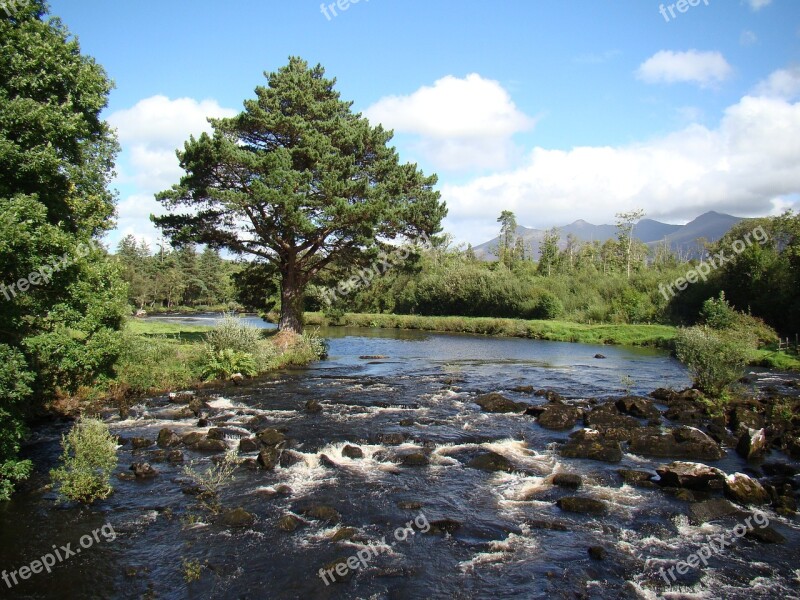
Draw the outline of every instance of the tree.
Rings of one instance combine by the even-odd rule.
[[[113,225],[114,197],[108,187],[118,146],[111,129],[100,117],[112,85],[103,69],[94,60],[81,54],[79,45],[58,19],[43,20],[48,10],[43,0],[18,3],[12,15],[0,10],[0,330],[3,342],[0,346],[0,492],[0,498],[10,491],[9,483],[25,472],[16,458],[21,433],[34,401],[50,397],[59,389],[70,391],[102,374],[110,374],[119,350],[119,331],[125,310],[125,290],[117,270],[94,240]]]
[[[633,254],[632,250],[634,241],[633,234],[635,225],[644,217],[645,213],[642,209],[638,209],[632,211],[616,214],[617,220],[616,226],[618,231],[617,236],[622,254],[623,261],[626,266],[627,276],[630,280],[632,258]]]
[[[178,184],[156,196],[168,209],[189,208],[188,212],[152,218],[175,243],[201,243],[269,264],[280,276],[281,298],[280,329],[298,332],[302,329],[303,294],[307,284],[335,260],[354,267],[375,260],[388,241],[438,232],[447,210],[434,189],[436,176],[425,177],[414,164],[401,164],[395,150],[387,145],[393,135],[351,111],[352,102],[341,101],[333,79],[326,79],[321,65],[311,68],[301,58],[291,57],[288,65],[267,76],[268,85],[255,88],[257,98],[245,101],[245,110],[235,117],[210,121],[215,132],[188,140],[177,156],[186,173]]]
[[[539,273],[545,275],[550,276],[554,267],[558,267],[559,257],[559,247],[560,233],[559,229],[554,227],[544,233],[545,234],[539,245],[540,254],[538,268]]]
[[[499,260],[509,268],[512,268],[515,261],[515,244],[517,224],[515,216],[512,211],[504,210],[496,221],[501,224],[501,228],[499,240],[498,255]]]

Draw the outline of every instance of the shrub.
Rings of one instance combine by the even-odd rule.
[[[250,353],[258,346],[262,339],[261,330],[244,322],[241,319],[227,313],[219,322],[206,336],[206,341],[215,352],[226,350],[233,350],[241,352]]]
[[[212,512],[218,512],[220,508],[219,499],[219,493],[224,485],[230,481],[238,465],[238,454],[236,450],[228,450],[218,462],[212,464],[203,472],[196,471],[194,463],[184,466],[183,472],[200,490],[198,497],[205,507]]]
[[[540,293],[539,298],[533,313],[532,317],[536,319],[549,320],[557,319],[563,314],[564,308],[562,302],[552,293],[545,291]]]
[[[213,347],[209,347],[205,357],[202,372],[203,379],[228,379],[234,374],[238,373],[250,377],[254,376],[258,374],[258,368],[255,357],[250,353],[229,348],[214,351]]]
[[[722,330],[730,328],[736,323],[737,317],[737,313],[729,304],[725,298],[724,291],[720,292],[719,299],[709,298],[704,302],[700,313],[701,321],[710,327],[715,329]]]
[[[34,376],[27,368],[27,363],[20,352],[4,344],[0,344],[0,501],[7,500],[13,491],[15,482],[27,478],[31,469],[31,461],[18,461],[17,455],[25,430],[23,415],[24,402],[29,399]]]
[[[676,355],[688,368],[693,377],[696,387],[706,393],[716,396],[722,395],[730,385],[740,377],[743,367],[748,363],[748,349],[742,345],[707,327],[680,328],[675,340]]]
[[[98,419],[84,418],[74,426],[68,434],[62,438],[63,453],[60,467],[51,471],[51,477],[59,486],[59,495],[61,500],[69,500],[89,504],[99,499],[107,498],[113,491],[110,481],[111,474],[117,465],[117,444],[104,423]]]

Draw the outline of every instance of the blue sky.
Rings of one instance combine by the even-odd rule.
[[[107,239],[114,246],[122,234],[132,233],[153,243],[159,238],[147,215],[162,211],[152,194],[173,184],[181,176],[173,152],[188,135],[208,128],[204,117],[232,115],[263,81],[263,72],[279,69],[292,54],[323,65],[356,110],[396,131],[395,143],[403,159],[439,175],[439,187],[451,211],[444,226],[460,242],[480,243],[496,234],[496,218],[503,209],[515,210],[520,224],[535,227],[561,226],[581,217],[594,223],[613,222],[614,213],[643,207],[649,217],[680,224],[709,209],[750,217],[800,208],[800,4],[795,0],[692,0],[685,3],[644,0],[505,1],[439,0],[366,0],[323,14],[319,0],[143,1],[54,0],[50,7],[79,39],[83,50],[104,66],[116,84],[105,116],[118,130],[122,147],[115,184],[120,194],[118,228]]]

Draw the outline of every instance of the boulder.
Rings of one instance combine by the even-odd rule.
[[[359,447],[347,444],[343,447],[342,452],[342,456],[352,459],[360,459],[364,457],[363,450]]]
[[[588,553],[590,557],[594,560],[603,560],[607,555],[607,550],[600,546],[593,546],[588,548]]]
[[[192,432],[184,435],[181,439],[182,443],[187,446],[192,446],[204,439],[205,435],[201,432]]]
[[[155,477],[158,475],[158,471],[157,471],[148,463],[133,463],[129,468],[137,479],[147,479]]]
[[[332,523],[338,523],[341,519],[341,514],[332,507],[325,505],[312,505],[305,508],[300,513],[312,519]]]
[[[430,522],[430,528],[428,533],[442,533],[451,534],[461,528],[461,522],[452,519],[447,518],[436,520]]]
[[[701,491],[705,490],[722,488],[725,476],[723,472],[716,468],[699,463],[677,461],[670,464],[659,467],[656,470],[660,478],[658,484],[664,487],[671,487],[686,488]]]
[[[490,393],[479,396],[475,399],[475,403],[479,405],[484,412],[499,413],[520,413],[524,412],[528,405],[521,402],[515,402],[498,393]]]
[[[322,566],[322,571],[326,572],[326,577],[331,579],[331,583],[342,583],[350,581],[354,575],[354,570],[349,567],[347,562],[349,558],[345,557],[340,557]]]
[[[130,440],[132,449],[135,450],[144,449],[154,445],[154,441],[146,438],[140,437],[132,437]]]
[[[645,419],[649,420],[654,419],[660,419],[661,413],[655,406],[651,400],[645,398],[634,396],[626,396],[615,401],[616,408],[622,413],[637,418]]]
[[[162,448],[171,448],[181,444],[181,437],[173,431],[167,428],[162,428],[159,432],[157,440],[157,445]]]
[[[230,381],[232,381],[235,385],[239,385],[243,382],[245,378],[243,374],[238,372],[233,374],[230,377]]]
[[[626,415],[621,414],[614,403],[609,402],[596,407],[592,410],[584,415],[584,422],[587,427],[601,431],[612,428],[624,431],[629,431],[640,426],[640,422],[636,418]]]
[[[285,435],[276,429],[272,428],[267,428],[257,433],[256,436],[263,445],[269,447],[276,447],[285,443],[286,439]]]
[[[248,527],[253,525],[255,521],[255,516],[240,507],[241,508],[232,509],[224,511],[220,516],[220,523],[227,527],[234,528]]]
[[[377,440],[381,443],[388,446],[395,446],[403,444],[407,438],[407,434],[403,433],[384,433],[378,435]]]
[[[699,425],[706,419],[705,407],[692,400],[678,400],[671,403],[668,409],[664,414],[665,418],[686,425]]]
[[[765,424],[763,416],[758,413],[753,406],[740,405],[735,407],[729,412],[728,416],[731,429],[740,435],[746,432],[750,429],[758,430],[763,428]]]
[[[606,359],[607,357],[605,355],[598,353],[594,355],[595,360],[596,359]]]
[[[293,515],[287,514],[280,518],[277,523],[276,526],[279,530],[287,532],[293,532],[303,523],[301,519]]]
[[[745,505],[757,505],[769,503],[769,495],[762,485],[757,481],[742,473],[735,473],[726,477],[724,481],[724,490],[726,497],[735,502]]]
[[[768,447],[764,428],[756,430],[754,429],[748,429],[742,433],[736,446],[736,450],[739,455],[748,460],[760,457],[766,454]]]
[[[238,448],[240,453],[248,453],[255,452],[259,450],[259,443],[257,439],[253,438],[241,438],[239,441],[239,446]]]
[[[762,543],[773,544],[783,544],[787,541],[782,535],[769,526],[762,527],[756,527],[749,529],[745,535],[748,539],[753,539]]]
[[[599,515],[607,512],[607,506],[605,502],[591,498],[575,496],[570,496],[559,499],[555,504],[563,511],[587,514],[592,514]]]
[[[167,457],[167,461],[171,463],[180,463],[184,462],[184,456],[182,451],[175,449],[168,451]]]
[[[402,465],[412,467],[423,467],[428,466],[430,462],[428,458],[424,453],[420,452],[413,452],[402,456],[401,463]]]
[[[321,413],[323,409],[321,403],[315,399],[310,399],[305,404],[305,411],[310,414],[316,414]]]
[[[195,392],[191,391],[181,391],[177,392],[173,392],[169,393],[168,398],[171,403],[176,404],[189,404],[195,397]]]
[[[278,463],[280,452],[278,449],[271,447],[262,448],[257,458],[258,464],[264,469],[269,470],[273,470]]]
[[[466,467],[492,472],[500,471],[511,472],[514,470],[513,464],[508,459],[501,455],[490,451],[476,456],[467,463]]]
[[[731,515],[741,514],[741,510],[727,500],[722,498],[714,498],[689,505],[689,516],[691,521],[695,524],[700,524],[719,519]]]
[[[560,452],[562,456],[569,458],[585,458],[609,462],[619,462],[622,458],[622,450],[619,442],[611,439],[606,439],[600,432],[587,429],[583,429],[570,435],[570,439],[561,447]]]
[[[560,487],[572,489],[578,489],[582,484],[582,478],[580,475],[571,473],[559,473],[554,475],[552,481],[553,485]]]
[[[655,476],[651,473],[646,471],[629,469],[618,469],[617,472],[623,480],[627,484],[639,487],[653,487],[656,485],[651,481]]]
[[[340,527],[329,539],[333,542],[345,541],[352,538],[358,534],[358,529],[351,527]]]
[[[225,442],[221,440],[204,438],[192,446],[193,449],[202,452],[207,452],[211,453],[216,452],[222,452],[227,450],[227,446]]]
[[[695,428],[683,426],[666,432],[651,428],[635,431],[631,441],[630,448],[631,452],[642,455],[649,456],[683,458],[698,460],[718,460],[723,456],[723,452],[717,443],[710,437],[701,431]]]
[[[580,411],[575,407],[563,404],[550,404],[545,406],[538,416],[537,421],[539,425],[547,429],[556,430],[561,430],[570,429],[574,427],[580,415]]]
[[[305,462],[303,456],[296,452],[289,450],[285,450],[280,453],[279,462],[280,466],[284,468],[288,468],[296,464]]]

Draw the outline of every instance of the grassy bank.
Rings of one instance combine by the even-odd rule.
[[[336,322],[332,323],[321,313],[305,313],[306,325],[338,325],[360,327],[372,327],[476,334],[593,344],[601,344],[670,347],[676,331],[676,327],[659,325],[604,324],[591,325],[562,321],[469,317],[430,317],[411,315],[367,314],[347,313]]]

